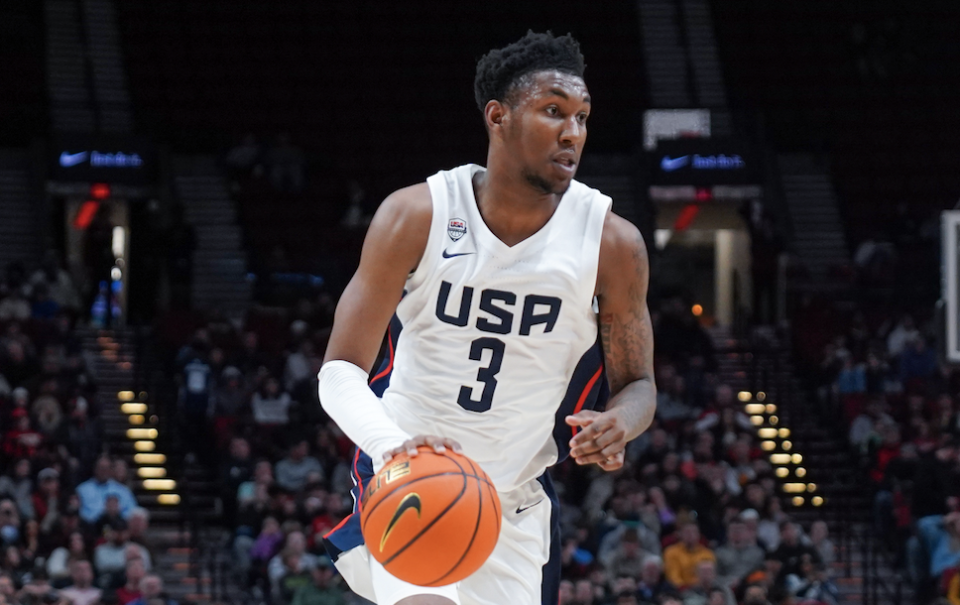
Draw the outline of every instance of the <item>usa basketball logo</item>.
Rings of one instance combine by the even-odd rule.
[[[448,222],[448,235],[453,241],[457,241],[465,235],[467,231],[466,223],[463,219],[453,218]]]

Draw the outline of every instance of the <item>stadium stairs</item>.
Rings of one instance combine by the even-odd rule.
[[[182,450],[174,408],[164,405],[163,381],[153,355],[149,334],[131,329],[105,330],[85,328],[78,330],[85,356],[97,383],[101,401],[100,414],[103,429],[104,449],[112,455],[127,461],[132,478],[131,487],[140,505],[150,512],[149,542],[154,553],[154,570],[163,577],[166,592],[183,603],[200,603],[215,602],[210,588],[214,581],[210,566],[206,565],[200,545],[211,534],[203,525],[218,516],[214,499],[216,486],[209,472],[187,463],[176,453]]]
[[[807,271],[811,282],[818,284],[826,283],[832,269],[850,264],[850,258],[836,194],[831,178],[825,166],[810,155],[802,154],[779,155],[779,163],[786,204],[793,232],[792,251]]]
[[[912,593],[887,560],[872,531],[871,523],[872,491],[866,483],[856,457],[848,450],[845,427],[833,411],[821,409],[815,399],[805,391],[795,373],[788,342],[770,331],[756,330],[749,339],[735,337],[726,329],[713,329],[712,334],[716,349],[719,381],[733,387],[761,437],[761,448],[770,455],[780,481],[783,510],[807,529],[813,521],[823,520],[828,523],[832,539],[838,547],[838,559],[830,571],[840,591],[843,602],[876,605],[896,605],[910,601]]]
[[[177,198],[184,208],[186,221],[193,227],[196,235],[196,246],[194,257],[192,300],[194,309],[218,309],[229,317],[241,314],[249,307],[251,296],[251,285],[247,280],[247,258],[242,248],[241,231],[237,219],[237,210],[213,156],[177,156],[173,160],[174,187]]]

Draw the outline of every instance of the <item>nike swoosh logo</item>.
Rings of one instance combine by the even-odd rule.
[[[442,257],[446,259],[455,257],[460,256],[467,255],[476,254],[476,252],[470,252],[458,253],[450,254],[445,249],[442,253]]]
[[[542,498],[532,505],[522,508],[518,507],[515,514],[519,514],[537,505],[543,501],[543,499]]]
[[[70,167],[75,166],[87,160],[89,152],[85,151],[73,154],[69,154],[66,152],[62,152],[59,158],[59,162],[62,167]]]
[[[689,154],[675,158],[671,158],[668,156],[664,156],[661,161],[661,169],[664,171],[669,172],[677,170],[689,164],[690,158]]]
[[[380,542],[380,552],[383,552],[386,543],[398,521],[407,510],[415,509],[419,520],[421,513],[421,501],[420,496],[416,493],[410,493],[405,496],[399,504],[385,530]]]

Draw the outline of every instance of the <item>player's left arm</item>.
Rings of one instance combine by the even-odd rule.
[[[606,373],[612,396],[604,412],[584,411],[567,418],[567,423],[581,429],[571,441],[571,454],[579,465],[596,463],[607,471],[622,467],[626,444],[646,430],[653,421],[656,408],[656,391],[653,366],[653,330],[646,301],[649,279],[649,264],[646,246],[641,234],[632,224],[610,212],[605,221],[600,251],[596,294],[599,307],[599,330],[605,358]]]

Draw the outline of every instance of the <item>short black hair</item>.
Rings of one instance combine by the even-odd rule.
[[[491,50],[478,61],[474,86],[476,102],[482,112],[490,100],[506,101],[511,89],[526,75],[541,71],[558,71],[583,78],[585,67],[584,58],[580,51],[579,43],[569,33],[563,36],[556,37],[549,30],[545,33],[535,33],[530,29],[524,37],[502,48]]]

